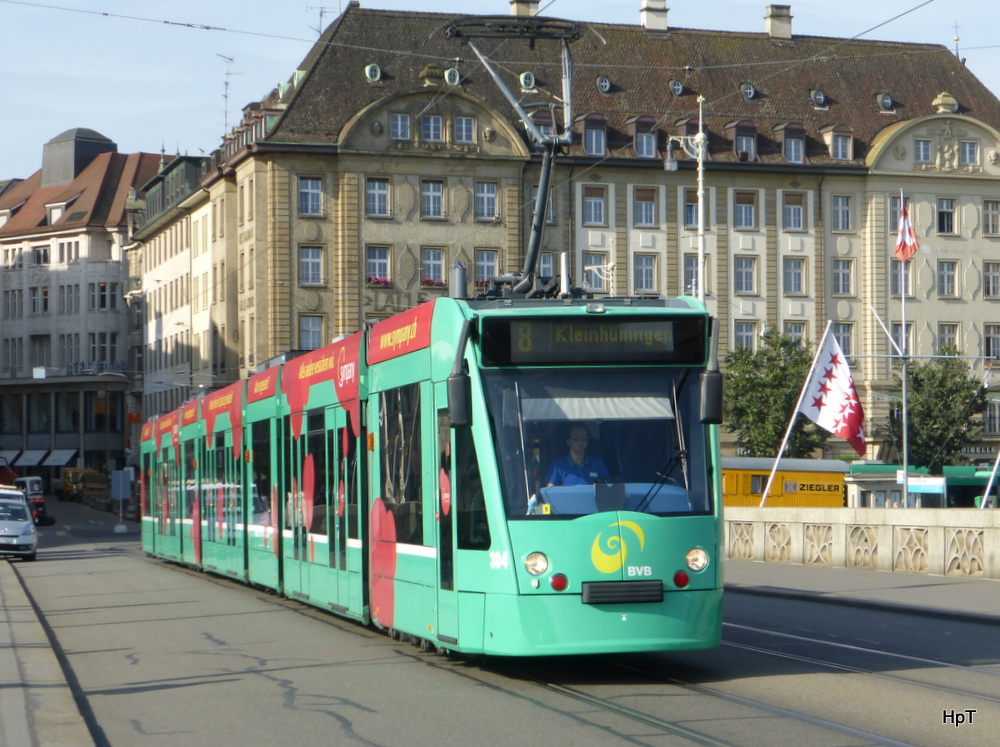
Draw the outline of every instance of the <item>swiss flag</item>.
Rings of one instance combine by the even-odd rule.
[[[824,343],[818,353],[812,374],[806,384],[799,410],[819,426],[830,432],[847,440],[860,456],[864,456],[866,452],[865,434],[863,428],[864,416],[848,364],[834,335],[827,333],[824,337]]]
[[[901,207],[899,219],[899,229],[895,255],[901,262],[905,262],[911,258],[919,249],[919,245],[902,196],[900,201]]]

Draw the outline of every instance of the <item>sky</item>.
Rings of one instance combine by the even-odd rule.
[[[41,167],[44,143],[70,129],[90,128],[113,140],[122,154],[141,151],[199,155],[217,149],[225,132],[238,122],[242,108],[289,78],[317,38],[321,26],[328,26],[347,4],[347,0],[143,0],[0,0],[0,80],[4,81],[0,110],[0,179],[28,177]],[[943,44],[954,51],[957,24],[959,53],[973,73],[994,93],[1000,95],[1000,48],[992,21],[993,0],[783,0],[791,6],[794,34]],[[667,0],[671,27],[763,32],[766,0]],[[541,14],[579,21],[638,24],[642,0],[540,0]],[[360,0],[364,8],[499,15],[510,14],[509,0]]]

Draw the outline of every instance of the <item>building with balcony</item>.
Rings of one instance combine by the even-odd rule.
[[[112,141],[92,130],[74,128],[45,144],[41,170],[0,193],[0,454],[20,473],[52,477],[66,464],[109,470],[126,466],[126,450],[131,447],[129,431],[139,420],[139,401],[133,398],[133,374],[125,354],[129,331],[129,316],[124,294],[128,278],[123,249],[128,240],[130,211],[135,209],[137,190],[159,170],[161,157],[150,153],[120,154]]]

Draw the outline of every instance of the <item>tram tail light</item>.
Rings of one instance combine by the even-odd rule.
[[[554,591],[559,592],[566,590],[569,584],[568,579],[564,574],[558,573],[552,575],[550,578],[550,585]]]
[[[687,572],[682,570],[676,572],[673,577],[673,580],[676,587],[682,589],[687,587],[690,581],[690,578]]]

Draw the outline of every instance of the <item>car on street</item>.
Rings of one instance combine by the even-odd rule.
[[[0,493],[0,556],[14,556],[33,562],[36,558],[38,534],[28,504],[23,498],[6,497]]]

